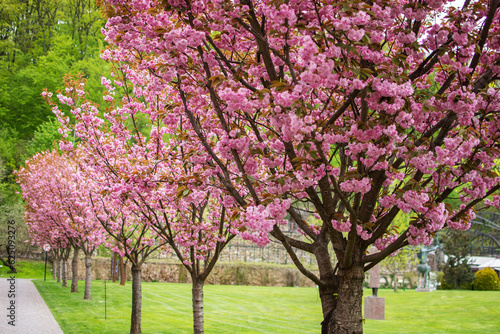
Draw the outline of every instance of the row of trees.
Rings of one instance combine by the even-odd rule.
[[[133,121],[129,130],[109,118],[109,123],[96,124],[96,129],[102,127],[99,137],[109,144],[96,146],[84,139],[77,147],[72,141],[67,144],[68,153],[54,149],[37,154],[27,161],[25,167],[16,172],[26,205],[25,219],[34,241],[40,246],[49,243],[65,264],[72,246],[76,258],[79,249],[84,251],[87,270],[84,299],[90,299],[90,286],[91,254],[102,243],[113,251],[127,258],[132,266],[132,304],[131,333],[141,333],[141,266],[150,255],[158,251],[173,251],[190,274],[192,282],[194,333],[203,333],[203,284],[214,267],[222,250],[241,230],[241,222],[220,190],[211,184],[213,176],[201,174],[195,166],[187,164],[187,153],[194,149],[177,142],[176,149],[152,145],[163,143],[156,138],[146,138]],[[83,91],[85,80],[80,76],[75,78],[67,76],[65,95],[59,95],[59,99],[73,108],[73,113],[82,108],[97,111]],[[118,137],[109,129],[115,126],[120,127],[122,132]],[[78,274],[73,267],[73,282],[77,280]],[[59,114],[64,125],[70,120]],[[191,179],[194,174],[197,178],[195,185]],[[50,104],[50,94],[44,93]],[[154,155],[154,162],[148,160]]]
[[[108,21],[103,31],[110,46],[102,57],[116,65],[111,78],[103,78],[108,106],[102,108],[86,100],[81,80],[68,81],[66,93],[58,96],[63,108],[54,107],[66,139],[78,137],[83,142],[76,150],[72,141],[63,142],[60,148],[79,158],[78,162],[92,184],[89,191],[92,210],[102,225],[130,222],[136,232],[152,233],[151,244],[161,239],[168,243],[192,273],[211,268],[212,260],[235,233],[262,246],[272,238],[282,243],[299,271],[318,285],[324,319],[322,333],[362,333],[362,284],[365,271],[405,245],[430,244],[435,233],[443,228],[466,229],[474,215],[474,206],[485,199],[488,206],[500,207],[499,176],[493,169],[499,153],[500,1],[466,1],[461,8],[446,6],[448,1],[289,1],[141,1],[115,0],[103,4]],[[296,248],[314,254],[320,275],[308,271],[295,254]],[[284,234],[280,227],[286,215],[295,221],[305,237],[295,238]],[[399,212],[412,214],[406,230],[392,223]],[[203,332],[197,323],[199,293],[193,284],[195,332]],[[303,219],[304,212],[313,213],[320,222],[315,224]],[[69,108],[77,121],[75,127],[64,112]],[[372,244],[379,250],[371,255],[365,252]],[[453,196],[459,196],[460,205],[452,206]]]

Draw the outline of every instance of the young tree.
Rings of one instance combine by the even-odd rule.
[[[129,198],[129,194],[111,191],[117,187],[109,173],[99,168],[94,169],[91,162],[87,160],[86,168],[89,173],[89,178],[93,178],[93,190],[90,196],[95,215],[109,236],[106,246],[122,257],[126,257],[132,265],[132,291],[131,334],[137,334],[141,333],[142,292],[141,287],[141,268],[148,257],[156,251],[163,248],[166,242],[152,229],[148,220],[144,218],[141,212],[147,209],[138,207],[133,199]]]
[[[398,276],[403,276],[403,285],[405,273],[412,271],[416,271],[417,263],[417,250],[414,248],[405,248],[400,250],[395,254],[391,254],[391,256],[387,257],[380,263],[382,271],[385,273],[389,273],[392,283],[394,291],[397,292],[398,290]]]
[[[447,288],[455,288],[459,290],[465,286],[470,285],[474,278],[471,270],[471,266],[468,262],[468,256],[472,253],[471,246],[470,234],[463,231],[450,231],[443,237],[443,251],[448,257],[443,269],[443,280]]]
[[[490,196],[487,205],[499,206],[499,177],[491,169],[498,155],[498,125],[500,57],[498,0],[466,1],[461,8],[446,6],[449,1],[269,1],[261,0],[219,1],[187,0],[143,1],[116,0],[104,3],[109,20],[105,28],[106,41],[116,46],[103,54],[108,60],[124,62],[137,73],[134,90],[148,99],[152,91],[166,95],[161,114],[137,108],[133,111],[148,113],[165,123],[183,118],[183,131],[196,133],[196,138],[204,149],[203,168],[213,171],[223,189],[239,204],[248,231],[268,232],[283,244],[299,270],[318,285],[324,318],[323,333],[362,333],[362,284],[364,272],[395,251],[407,245],[429,244],[435,232],[445,227],[467,228],[475,204]],[[308,240],[294,239],[281,232],[273,206],[277,203],[293,218]],[[319,268],[318,276],[307,270],[295,254],[294,247],[314,254]],[[400,234],[390,226],[399,211],[413,214],[409,228]],[[299,214],[304,209],[315,213],[322,221],[321,226],[311,226]],[[463,204],[456,210],[445,202],[454,189],[458,189]],[[374,244],[380,251],[367,256],[366,248]],[[337,266],[332,266],[332,255],[339,261]],[[329,254],[329,243],[333,246],[334,254]]]
[[[179,179],[187,179],[180,169],[170,167],[168,172],[170,176],[170,182],[174,184],[173,192],[169,193],[160,187],[153,198],[157,198],[143,203],[147,210],[144,215],[159,234],[163,236],[191,276],[192,286],[193,330],[195,334],[204,333],[203,288],[205,282],[219,258],[220,254],[227,244],[240,232],[237,227],[241,226],[235,218],[237,212],[231,210],[231,204],[224,197],[219,190],[208,185],[202,186],[182,183]]]

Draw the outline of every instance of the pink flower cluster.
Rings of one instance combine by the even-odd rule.
[[[360,180],[354,179],[350,179],[340,183],[340,189],[343,191],[348,192],[352,192],[364,194],[368,192],[371,188],[370,179],[365,177]]]

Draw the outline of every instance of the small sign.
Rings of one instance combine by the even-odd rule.
[[[43,248],[43,250],[47,252],[50,251],[51,247],[49,244],[44,244],[42,248]]]

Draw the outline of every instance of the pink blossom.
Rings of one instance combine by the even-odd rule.
[[[342,191],[349,192],[355,192],[363,194],[367,193],[371,188],[370,179],[368,178],[362,178],[361,180],[353,179],[347,180],[339,184]]]

